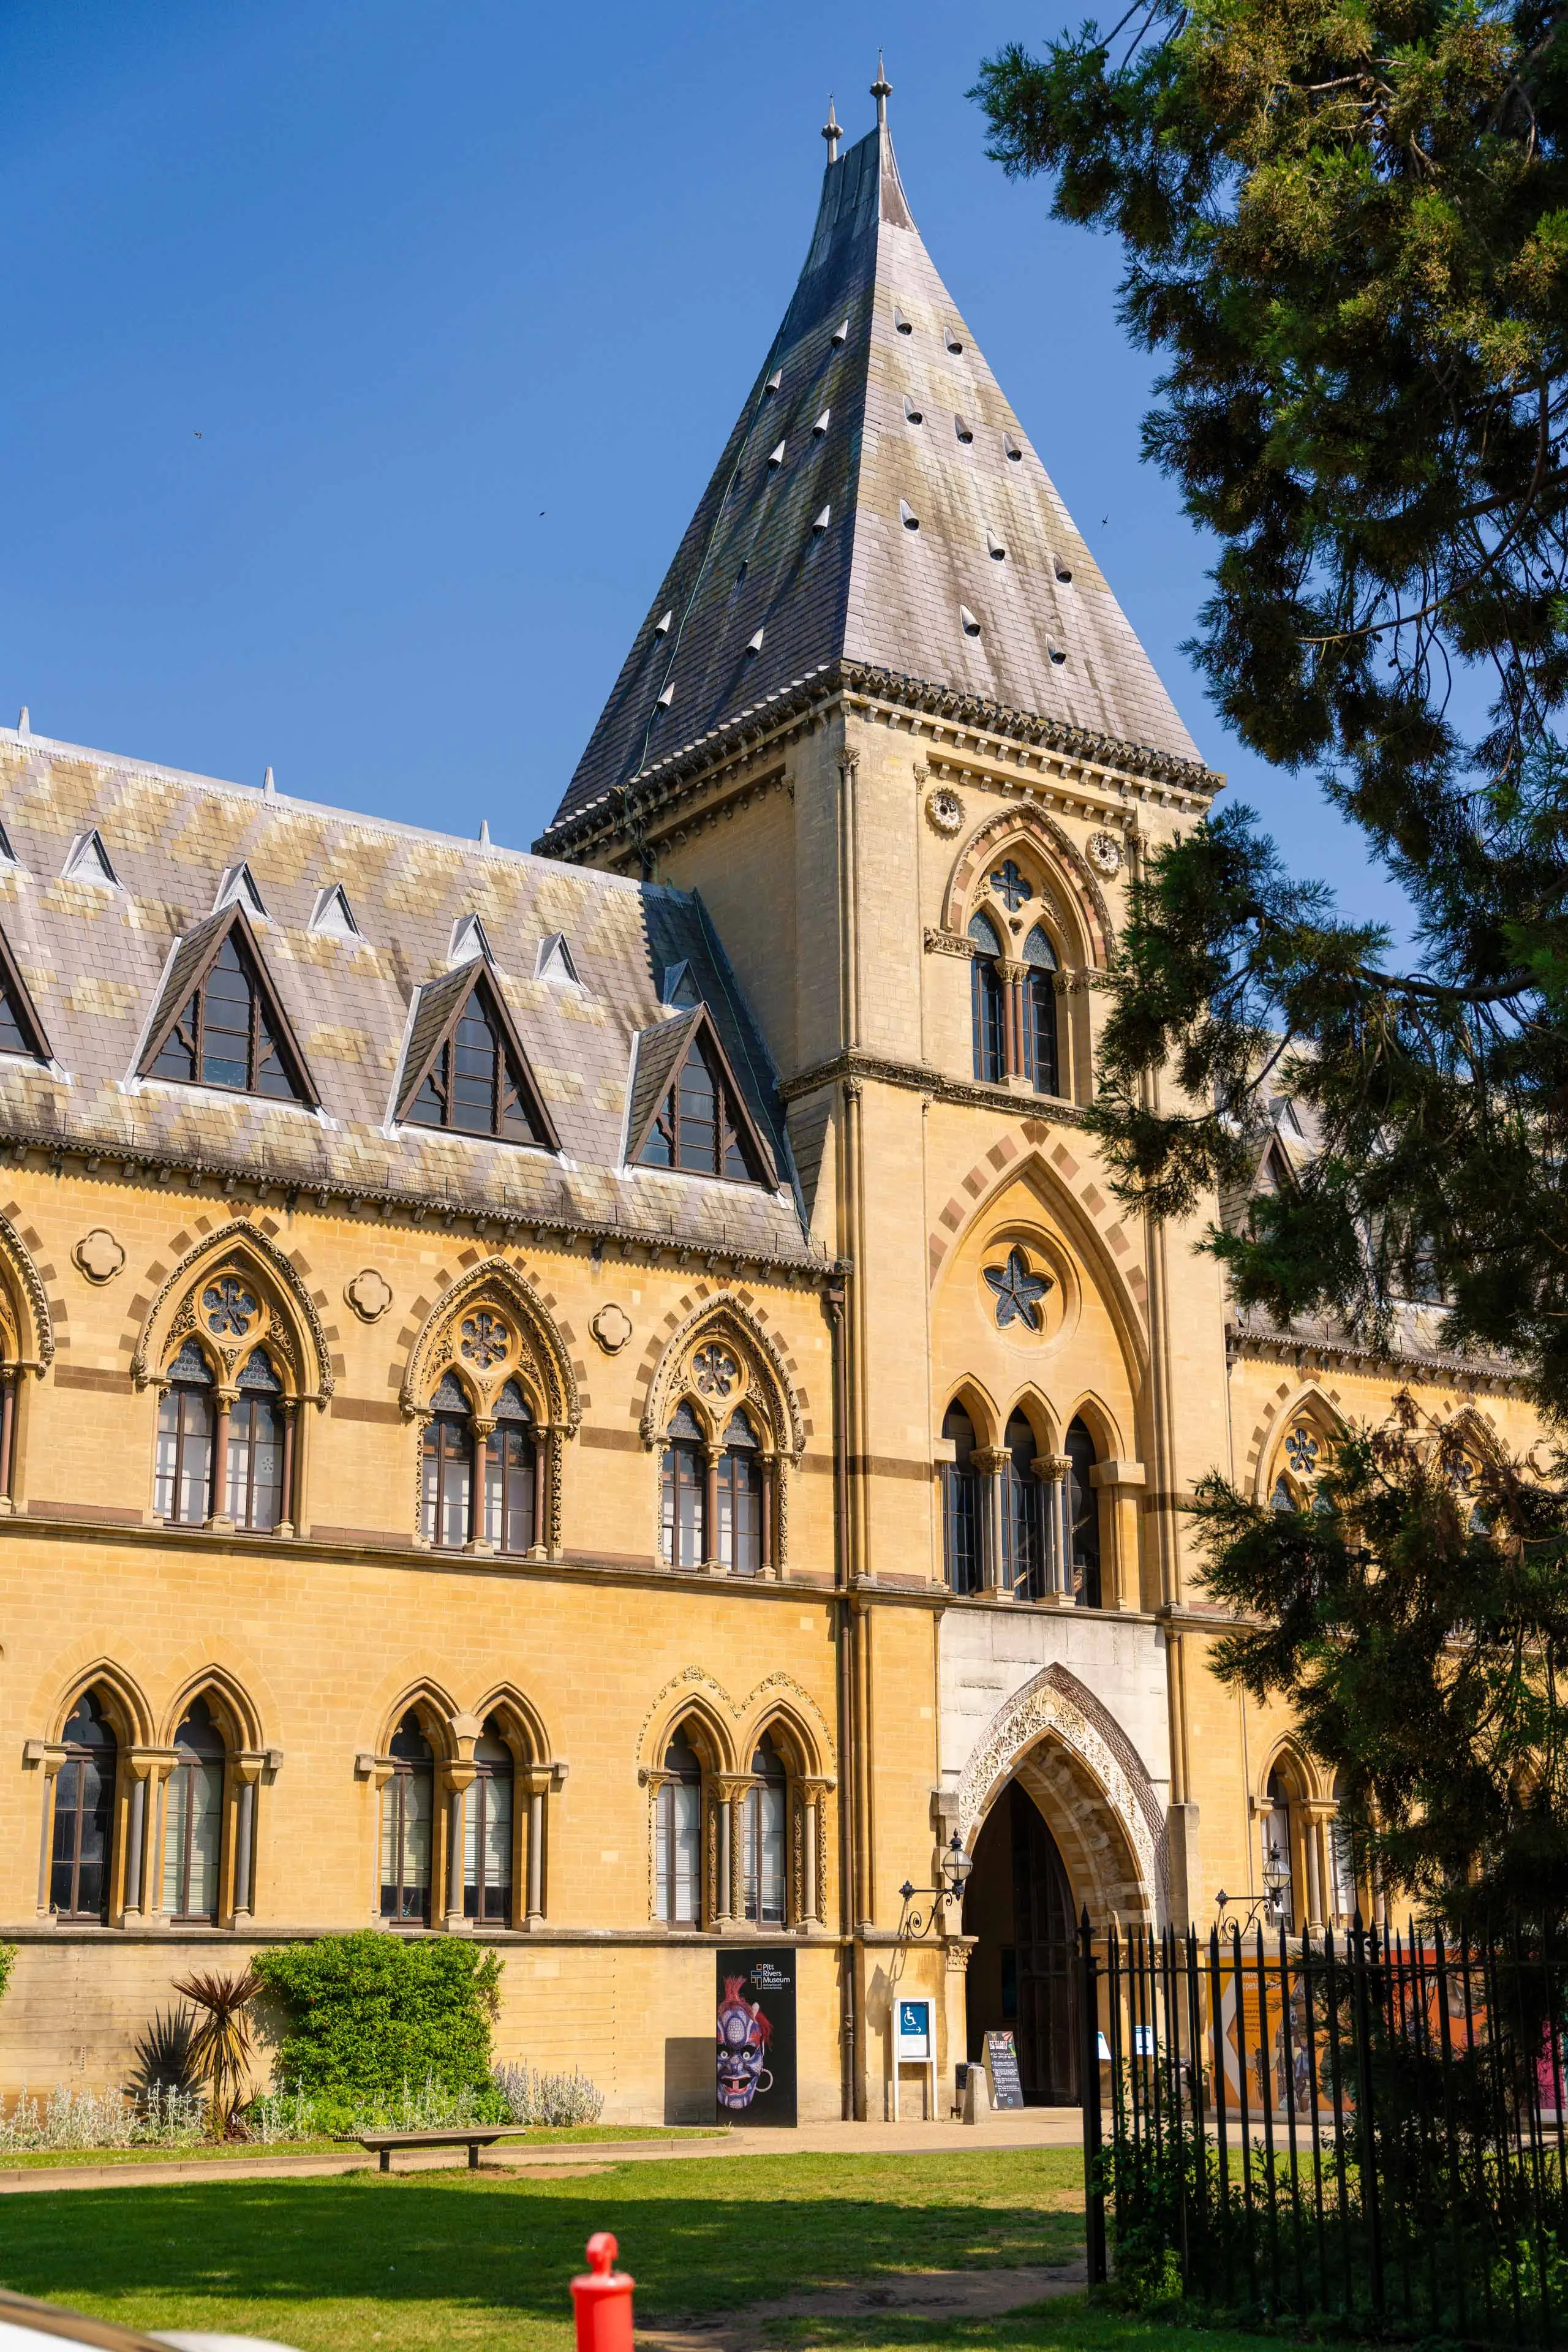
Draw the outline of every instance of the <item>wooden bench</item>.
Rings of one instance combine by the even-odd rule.
[[[389,2173],[393,2150],[448,2147],[467,2147],[468,2169],[479,2169],[479,2151],[501,2138],[526,2133],[530,2126],[483,2125],[439,2130],[373,2131],[354,2136],[367,2151],[378,2154],[380,2171]]]

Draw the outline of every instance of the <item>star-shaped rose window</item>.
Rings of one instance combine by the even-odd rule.
[[[1005,1265],[984,1268],[984,1280],[995,1296],[995,1318],[998,1328],[1004,1330],[1016,1320],[1030,1330],[1040,1330],[1044,1319],[1039,1304],[1054,1286],[1051,1276],[1031,1272],[1026,1253],[1016,1245],[1009,1251]]]

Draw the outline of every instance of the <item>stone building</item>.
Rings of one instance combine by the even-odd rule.
[[[1273,1332],[1238,1319],[1192,1230],[1149,1228],[1120,1209],[1080,1124],[1128,877],[1218,790],[925,250],[899,180],[879,80],[877,128],[828,163],[805,268],[717,467],[538,852],[532,856],[0,730],[0,1931],[20,1948],[0,2017],[0,2085],[123,2079],[134,2037],[191,1961],[364,1925],[490,1939],[505,1954],[500,2054],[590,2073],[618,2118],[702,2116],[712,2103],[715,1949],[785,1941],[796,1958],[801,2114],[883,2112],[894,1992],[935,1996],[939,2084],[987,2025],[1014,2025],[1031,2096],[1072,2094],[1071,1922],[1210,1919],[1216,1895],[1279,1879],[1297,1926],[1349,1907],[1331,1792],[1279,1722],[1215,1684],[1183,1503],[1215,1464],[1263,1496],[1307,1488],[1338,1430],[1410,1384],[1434,1413],[1476,1400],[1510,1442],[1531,1426],[1502,1371],[1444,1360],[1414,1307],[1396,1359],[1372,1360],[1330,1329]],[[910,1935],[901,1886],[932,1887],[954,1840],[973,1863],[967,1895]],[[1304,1144],[1284,1103],[1258,1181],[1280,1181]]]

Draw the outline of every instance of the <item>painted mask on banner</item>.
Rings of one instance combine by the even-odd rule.
[[[742,1992],[743,1978],[726,1977],[724,1996],[717,2011],[717,2094],[719,2105],[736,2112],[747,2109],[757,2094],[772,2089],[773,2076],[763,2065],[764,2053],[772,2033],[772,2023],[757,2004],[747,2002]]]

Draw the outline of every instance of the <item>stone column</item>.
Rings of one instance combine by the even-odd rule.
[[[551,1454],[553,1433],[548,1424],[541,1424],[536,1427],[534,1444],[534,1500],[532,1551],[541,1558],[546,1555],[549,1542],[548,1497],[552,1472]]]
[[[130,1781],[127,1820],[123,1914],[126,1926],[140,1924],[142,1908],[142,1891],[145,1863],[147,1776],[151,1767],[133,1754],[125,1760]]]
[[[257,1790],[264,1761],[262,1755],[247,1753],[234,1759],[237,1788],[233,1903],[236,1927],[248,1924],[254,1913],[254,1868]]]
[[[545,1798],[549,1780],[543,1774],[531,1773],[527,1780],[528,1801],[525,1925],[531,1931],[543,1926]]]
[[[281,1536],[293,1536],[298,1518],[295,1492],[296,1472],[296,1424],[298,1400],[286,1397],[280,1401],[283,1432],[280,1492],[280,1517],[276,1532]]]
[[[714,1926],[722,1930],[733,1921],[733,1822],[729,1782],[716,1780],[712,1784],[712,1801],[716,1824],[717,1844],[714,1893],[715,1907]]]
[[[463,1821],[464,1797],[477,1776],[472,1761],[458,1760],[445,1766],[447,1794],[447,1896],[445,1926],[447,1932],[460,1932],[464,1927],[464,1851]]]
[[[1065,1454],[1049,1454],[1037,1458],[1030,1466],[1044,1484],[1047,1559],[1046,1606],[1073,1606],[1071,1554],[1070,1491],[1067,1481],[1072,1460]]]
[[[38,1880],[37,1910],[39,1919],[47,1919],[50,1911],[50,1887],[52,1855],[52,1823],[57,1779],[63,1759],[62,1754],[43,1757],[43,1779]]]
[[[718,1465],[722,1447],[715,1443],[704,1445],[703,1536],[702,1539],[703,1565],[710,1573],[725,1573],[724,1563],[720,1559],[718,1491]]]
[[[468,1539],[465,1550],[475,1555],[488,1554],[495,1549],[487,1533],[487,1495],[489,1439],[497,1425],[493,1419],[476,1417],[471,1420],[472,1454]]]
[[[18,1373],[14,1366],[0,1367],[0,1498],[7,1507],[11,1504],[14,1493],[13,1473],[16,1423],[16,1396]]]
[[[216,1391],[211,1478],[211,1509],[206,1524],[213,1531],[232,1531],[236,1523],[227,1509],[228,1465],[232,1406],[238,1392],[234,1388],[221,1387]]]
[[[146,1923],[166,1927],[172,1923],[163,1908],[163,1856],[167,1783],[176,1765],[173,1752],[153,1752],[149,1756],[148,1791],[146,1801],[148,1834],[143,1874],[142,1914]]]
[[[1146,1482],[1143,1465],[1122,1459],[1110,1459],[1095,1464],[1090,1470],[1090,1486],[1104,1494],[1109,1507],[1104,1516],[1109,1524],[1111,1538],[1108,1559],[1102,1559],[1102,1583],[1109,1588],[1101,1594],[1107,1607],[1136,1611],[1142,1604],[1134,1505]]]
[[[774,1510],[775,1483],[778,1473],[777,1458],[770,1454],[761,1457],[761,1491],[762,1520],[760,1538],[760,1570],[767,1575],[776,1571],[774,1532],[775,1517]]]
[[[995,1596],[1010,1600],[1015,1596],[1005,1568],[1003,1474],[1010,1465],[1011,1456],[1004,1447],[975,1448],[970,1455],[971,1467],[981,1478],[981,1507],[983,1589]]]

